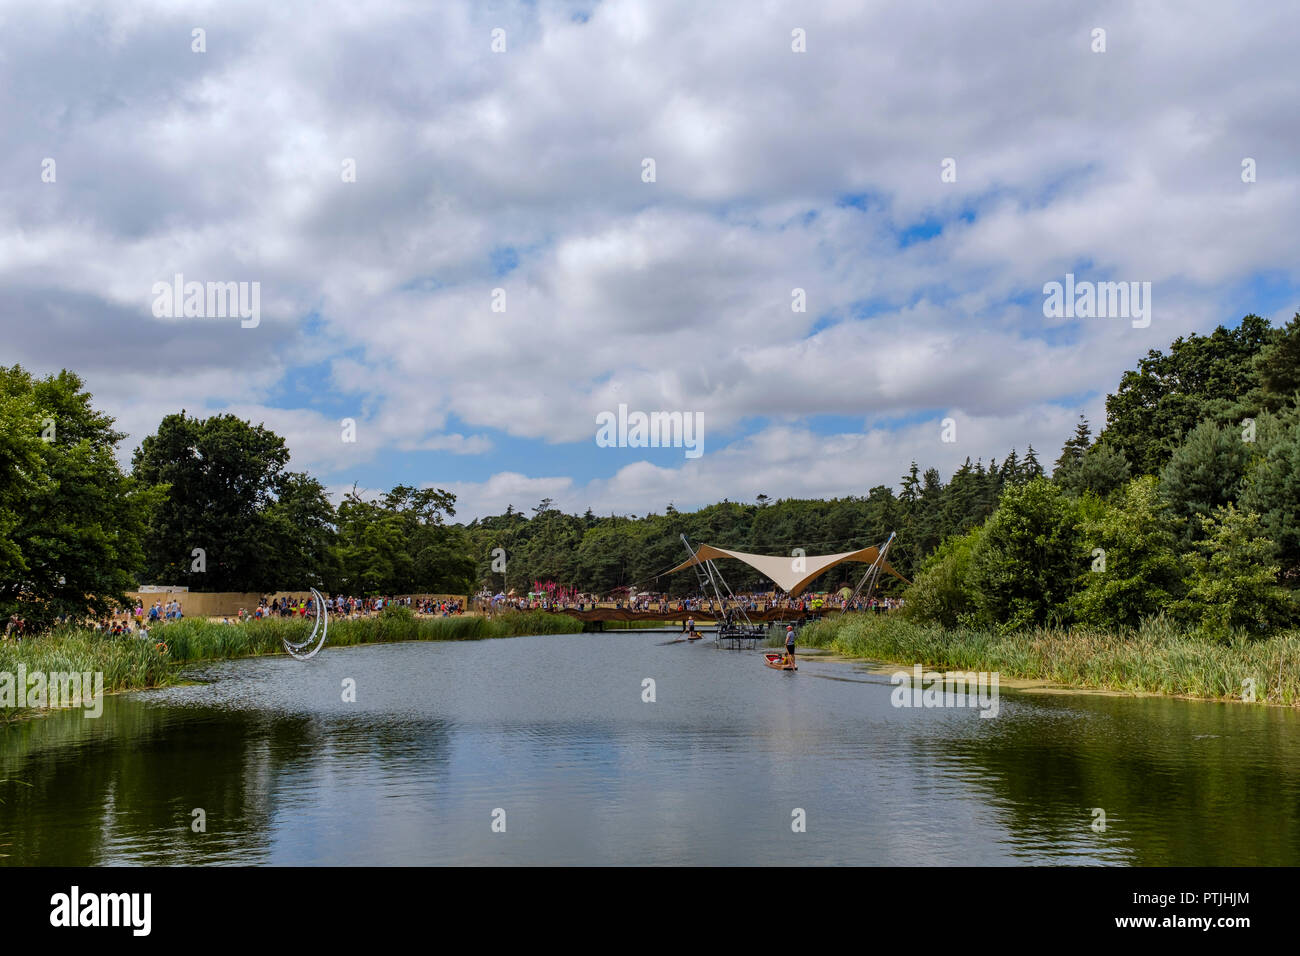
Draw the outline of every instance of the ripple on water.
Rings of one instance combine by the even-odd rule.
[[[1300,773],[1290,758],[1300,737],[1294,713],[1159,699],[1003,692],[997,719],[982,719],[974,709],[894,709],[889,679],[841,662],[805,661],[796,675],[765,668],[759,653],[655,641],[656,635],[572,635],[499,641],[332,648],[307,663],[278,657],[216,663],[193,672],[200,683],[111,698],[98,722],[57,714],[20,733],[0,730],[0,779],[32,780],[32,789],[0,783],[0,843],[14,843],[10,863],[598,863],[781,863],[938,864],[1061,863],[1208,864],[1300,862]],[[209,815],[206,835],[190,831],[190,813],[201,806]],[[505,811],[506,833],[492,832],[493,811]],[[1093,830],[1095,808],[1105,809],[1107,830]],[[807,817],[806,833],[791,830],[796,810]],[[646,679],[654,681],[655,702],[642,701]]]

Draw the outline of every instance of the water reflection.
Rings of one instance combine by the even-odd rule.
[[[897,864],[1112,863],[1187,865],[1300,863],[1300,774],[1293,765],[1300,724],[1292,711],[1156,699],[1005,694],[998,719],[980,719],[974,710],[894,709],[888,680],[842,664],[805,660],[798,675],[773,672],[754,654],[656,642],[655,635],[578,635],[486,642],[335,648],[308,663],[276,658],[223,663],[198,674],[206,683],[108,699],[99,721],[70,710],[0,730],[0,864],[58,864],[827,863]],[[657,701],[642,702],[642,679],[654,679]],[[207,832],[190,829],[196,807],[206,811]],[[1106,832],[1092,830],[1094,806],[1106,811]],[[790,829],[796,807],[807,816],[807,832]],[[496,809],[505,811],[506,833],[490,828]]]

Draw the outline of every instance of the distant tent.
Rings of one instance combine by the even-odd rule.
[[[694,556],[666,573],[674,573],[712,559],[730,558],[742,561],[770,579],[791,596],[798,595],[814,580],[832,567],[845,562],[874,563],[879,557],[879,548],[873,547],[838,554],[801,557],[757,555],[702,545],[696,551]],[[881,569],[904,582],[909,583],[885,560]]]

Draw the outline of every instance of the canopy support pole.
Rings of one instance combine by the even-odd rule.
[[[740,601],[735,597],[734,593],[720,571],[713,562],[712,559],[708,559],[705,563],[712,568],[718,579],[726,589],[728,594],[748,626],[752,627],[753,625]],[[726,605],[719,594],[719,600],[725,617]]]
[[[702,570],[698,561],[693,565],[696,575],[698,584],[702,593],[706,592],[704,572]],[[692,559],[696,559],[696,553],[683,532],[680,537],[684,545]]]
[[[694,566],[696,571],[697,579],[702,595],[706,595],[708,591],[705,581],[712,587],[720,605],[724,604],[709,568],[710,561],[698,562]],[[683,532],[680,536],[692,559],[696,559],[696,554]]]
[[[869,601],[879,578],[880,571],[892,543],[896,536],[896,532],[891,532],[890,536],[880,548],[876,560],[871,564],[842,610],[841,614],[847,613],[849,609],[857,600],[864,587],[868,587],[862,600]]]

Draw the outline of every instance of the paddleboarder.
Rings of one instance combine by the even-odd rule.
[[[688,617],[686,624],[686,628],[688,636],[686,640],[691,640],[695,639],[695,623],[693,617]]]
[[[786,665],[793,669],[796,668],[795,653],[795,633],[792,625],[787,625],[785,637],[785,647],[787,658]]]

